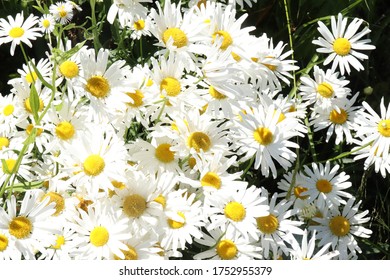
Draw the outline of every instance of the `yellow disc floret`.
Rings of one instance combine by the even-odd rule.
[[[22,216],[18,216],[18,217],[13,218],[9,224],[9,233],[18,239],[23,239],[28,237],[31,233],[33,229],[33,226],[30,220],[26,217]]]
[[[27,112],[32,113],[32,109],[30,103],[30,98],[27,98],[24,103],[24,106]],[[38,110],[39,112],[43,111],[44,105],[43,101],[40,97],[39,99],[39,106]]]
[[[73,61],[65,61],[60,65],[59,69],[61,74],[65,77],[70,79],[76,77],[79,73],[79,68],[77,64]]]
[[[220,48],[223,50],[227,49],[233,42],[233,40],[231,36],[227,31],[221,30],[216,32],[215,32],[212,37],[213,37],[213,42],[214,42],[217,36],[223,38],[222,43]]]
[[[56,210],[53,216],[57,216],[64,210],[65,206],[65,200],[61,194],[54,192],[49,192],[43,196],[42,200],[43,200],[47,197],[49,197],[50,198],[48,204],[54,202],[55,206],[55,210]]]
[[[317,190],[323,193],[328,193],[332,191],[332,185],[328,180],[324,179],[321,179],[316,182],[316,186]]]
[[[96,154],[92,154],[86,158],[83,164],[84,172],[87,175],[92,176],[96,176],[100,174],[104,169],[105,168],[105,164],[104,160],[101,156]]]
[[[10,142],[8,138],[4,137],[0,137],[0,152],[3,148],[7,148],[9,146]]]
[[[275,232],[278,228],[279,227],[279,223],[277,217],[272,214],[267,215],[269,216],[264,216],[256,218],[257,226],[260,231],[266,234],[271,234]]]
[[[188,41],[186,34],[180,29],[175,27],[171,28],[168,28],[168,29],[164,31],[162,38],[162,39],[165,45],[168,41],[172,36],[173,41],[173,45],[179,48],[183,47],[187,45]]]
[[[160,88],[161,91],[165,90],[166,94],[169,96],[174,97],[180,94],[181,90],[181,86],[180,81],[173,77],[166,77],[161,81]]]
[[[117,260],[138,260],[138,255],[136,249],[130,245],[126,244],[126,246],[129,248],[126,250],[122,250],[121,248],[121,252],[124,254],[124,258],[121,258],[116,255],[114,255],[114,259]]]
[[[240,203],[236,201],[228,202],[224,209],[224,213],[226,217],[236,222],[242,221],[245,218],[246,214],[246,210],[244,206]]]
[[[211,141],[207,134],[206,134],[202,132],[193,132],[187,139],[187,143],[190,148],[194,148],[196,152],[200,152],[201,148],[204,152],[206,152],[210,149],[211,145]]]
[[[329,227],[332,233],[337,236],[340,237],[342,237],[346,235],[350,232],[350,222],[345,217],[341,216],[337,216],[330,219],[329,223]]]
[[[74,136],[75,132],[74,126],[69,122],[67,121],[62,121],[56,126],[55,131],[56,135],[61,139],[64,140],[68,140],[72,138]]]
[[[273,134],[270,129],[269,129],[265,127],[259,127],[253,132],[253,136],[256,141],[260,144],[265,146],[271,144],[273,140]]]
[[[219,100],[227,98],[226,97],[225,95],[221,93],[212,86],[210,86],[209,89],[209,94],[214,98]]]
[[[133,194],[126,197],[125,198],[123,204],[123,211],[128,217],[137,218],[141,216],[143,214],[147,207],[147,203],[145,199],[145,198],[140,195],[136,194]]]
[[[15,170],[16,160],[14,159],[6,159],[3,164],[2,169],[5,174],[11,174],[15,172],[14,168]]]
[[[174,152],[170,151],[171,145],[167,143],[163,143],[163,144],[158,145],[155,151],[155,155],[158,160],[164,163],[168,163],[173,161],[174,159]]]
[[[0,234],[0,252],[2,252],[6,250],[8,246],[9,241],[7,237],[8,236],[6,236],[2,234]]]
[[[386,120],[381,120],[378,124],[377,128],[379,133],[383,136],[386,137],[390,137],[390,119],[384,119]]]
[[[200,181],[202,186],[204,187],[205,186],[212,187],[216,189],[219,189],[221,186],[221,178],[216,173],[212,172],[207,172],[201,179]]]
[[[3,110],[3,114],[6,116],[11,116],[9,115],[13,114],[15,108],[14,107],[12,104],[9,104],[5,106]]]
[[[57,238],[55,244],[51,246],[51,248],[57,250],[61,249],[62,245],[66,244],[65,243],[65,237],[62,235],[57,235]]]
[[[25,32],[23,28],[19,27],[13,27],[9,32],[9,36],[15,39],[18,38],[22,37],[23,36]]]
[[[181,228],[185,225],[185,217],[184,213],[180,212],[176,213],[182,218],[184,219],[184,221],[182,222],[173,220],[173,219],[168,218],[167,221],[169,226],[173,229],[177,229]]]
[[[332,85],[326,82],[322,82],[324,83],[320,83],[317,88],[317,92],[323,97],[325,98],[329,98],[333,96],[334,92]]]
[[[97,247],[99,247],[103,246],[108,242],[109,238],[109,233],[107,229],[105,227],[101,226],[97,226],[91,231],[90,236],[90,240],[91,244]]]
[[[340,109],[340,112],[336,112],[338,111],[334,109],[330,112],[329,119],[330,121],[335,124],[343,124],[347,121],[348,117],[348,115],[347,113],[344,109]]]
[[[86,90],[90,93],[97,98],[103,98],[107,96],[110,90],[110,86],[108,81],[105,77],[97,75],[98,76],[93,76],[87,80]]]
[[[219,257],[223,260],[230,260],[234,258],[237,254],[238,250],[237,247],[233,241],[226,239],[219,241],[217,245],[216,246],[216,251]]]
[[[333,43],[333,49],[337,55],[344,56],[348,55],[350,52],[351,48],[351,44],[349,40],[345,38],[337,38]]]

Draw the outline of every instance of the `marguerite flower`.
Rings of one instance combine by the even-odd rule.
[[[313,40],[313,44],[320,46],[316,52],[330,54],[324,61],[324,65],[326,65],[333,61],[332,68],[333,72],[338,66],[342,76],[346,70],[348,74],[351,72],[350,65],[358,71],[365,69],[359,60],[368,59],[368,56],[360,52],[362,50],[371,50],[375,49],[375,46],[368,44],[372,41],[368,39],[359,40],[372,31],[367,26],[360,32],[356,33],[363,21],[362,19],[354,18],[347,28],[347,18],[343,18],[342,14],[338,13],[337,24],[334,16],[331,17],[331,31],[327,28],[323,22],[319,21],[318,24],[319,25],[318,30],[323,37],[319,37],[317,40]]]
[[[39,24],[41,28],[43,33],[49,34],[53,32],[55,25],[55,21],[54,17],[50,14],[46,14],[42,16],[39,21]]]
[[[49,10],[52,15],[56,21],[63,25],[68,24],[66,23],[70,22],[73,17],[73,6],[69,1],[63,2],[65,1],[60,1],[56,3],[51,5],[50,4]]]
[[[351,197],[341,211],[338,207],[325,208],[324,218],[314,218],[312,219],[320,225],[314,225],[308,228],[318,232],[317,236],[320,241],[318,245],[323,246],[330,243],[333,250],[337,250],[340,252],[339,259],[349,259],[350,254],[354,255],[357,252],[361,253],[362,252],[357,243],[355,236],[362,238],[369,238],[372,232],[372,231],[362,226],[362,224],[369,221],[371,217],[364,217],[368,214],[368,210],[358,213],[362,201],[360,201],[355,204],[355,198]]]
[[[32,46],[31,40],[36,40],[37,38],[42,36],[41,29],[36,26],[38,22],[38,18],[32,14],[29,15],[25,21],[24,20],[23,12],[19,13],[15,17],[15,19],[10,16],[7,17],[8,21],[3,18],[0,19],[0,45],[10,42],[12,42],[10,52],[13,57],[15,51],[16,45],[23,43],[31,48]]]

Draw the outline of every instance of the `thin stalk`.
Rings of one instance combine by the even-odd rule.
[[[286,17],[289,40],[290,50],[291,48],[292,52],[291,56],[292,60],[296,60],[293,58],[295,57],[294,54],[293,39],[291,25],[291,21],[289,13],[289,9],[288,7],[287,0],[284,0],[284,5]],[[295,71],[294,69],[292,73],[293,77],[293,87],[296,88],[296,76]]]

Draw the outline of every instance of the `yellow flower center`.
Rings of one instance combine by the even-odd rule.
[[[377,128],[379,133],[383,136],[386,137],[390,137],[390,119],[384,119],[386,120],[381,120],[378,124]]]
[[[15,172],[14,168],[15,170],[16,160],[14,159],[7,159],[3,162],[6,164],[3,164],[2,169],[5,174],[11,174]]]
[[[306,187],[299,186],[295,186],[297,187],[294,187],[294,193],[295,197],[300,199],[304,200],[308,198],[308,195],[302,195],[300,194],[308,190]]]
[[[279,225],[278,219],[272,214],[267,215],[269,216],[264,216],[256,218],[257,226],[261,232],[265,233],[266,234],[271,234],[275,232],[278,229]]]
[[[91,231],[90,236],[90,240],[91,244],[97,247],[99,247],[103,246],[108,242],[109,238],[109,233],[107,229],[105,227],[101,226],[97,226]]]
[[[166,204],[166,199],[161,193],[159,196],[154,199],[154,201],[162,205],[163,208],[165,208]]]
[[[23,28],[19,27],[13,27],[9,32],[9,36],[15,39],[18,38],[22,37],[23,36],[25,32]]]
[[[340,109],[340,112],[337,112],[334,108],[330,113],[329,118],[332,123],[337,124],[343,124],[347,121],[348,117],[348,116],[347,112],[343,109]]]
[[[202,186],[204,187],[205,186],[214,187],[212,188],[219,189],[221,186],[221,180],[219,176],[216,173],[212,172],[207,172],[201,179],[200,181]]]
[[[129,102],[128,101],[127,105],[135,108],[140,107],[143,103],[144,94],[139,90],[134,91],[136,92],[130,92],[126,93],[133,101],[133,103]]]
[[[70,123],[66,121],[62,121],[56,126],[55,130],[56,134],[60,139],[64,140],[68,140],[72,138],[74,136],[75,132],[74,126]]]
[[[26,238],[31,234],[33,227],[31,221],[26,217],[22,216],[18,216],[18,217],[13,218],[9,225],[9,233],[14,236],[18,239],[22,239]]]
[[[133,194],[128,196],[124,199],[123,206],[123,212],[129,217],[133,218],[137,218],[141,216],[143,214],[147,207],[147,203],[145,199],[145,198],[140,195],[136,194]]]
[[[351,44],[349,40],[345,38],[337,38],[333,43],[333,49],[337,55],[344,56],[349,54],[351,49]]]
[[[6,236],[2,234],[0,234],[0,252],[5,251],[7,249],[9,241],[8,240],[7,236]]]
[[[27,98],[24,103],[24,106],[27,112],[32,113],[32,109],[30,103],[30,98]],[[41,112],[43,110],[44,106],[43,100],[40,97],[39,99],[39,106],[38,111]]]
[[[67,11],[66,11],[64,6],[61,6],[57,8],[58,12],[59,12],[59,16],[62,18],[65,18],[67,15],[68,14]]]
[[[253,133],[254,139],[260,144],[265,146],[271,144],[273,140],[273,135],[271,131],[268,128],[264,127],[258,127]]]
[[[221,99],[225,99],[226,97],[225,95],[221,93],[212,86],[210,86],[209,89],[209,94],[214,98],[219,100]]]
[[[337,236],[340,237],[342,237],[346,235],[350,232],[350,223],[347,219],[342,216],[337,216],[330,219],[329,223],[329,227],[332,233]]]
[[[70,79],[76,77],[79,73],[79,68],[77,64],[73,61],[65,61],[60,65],[59,69],[61,74],[65,77]]]
[[[196,152],[200,152],[201,148],[204,152],[206,152],[210,149],[211,145],[211,141],[208,135],[202,132],[193,132],[187,139],[187,143],[190,148],[194,148]]]
[[[233,40],[231,36],[227,31],[221,30],[216,32],[215,32],[212,37],[213,37],[213,42],[214,42],[217,36],[222,37],[223,39],[222,43],[220,48],[223,50],[227,49],[233,42]]]
[[[174,159],[174,152],[170,151],[171,145],[167,143],[164,143],[159,145],[158,146],[155,151],[155,155],[158,160],[164,163],[168,163],[173,161]]]
[[[185,222],[185,216],[184,213],[180,212],[177,213],[177,214],[184,219],[184,222],[176,221],[172,219],[168,218],[167,221],[169,226],[173,229],[178,229],[184,226]]]
[[[4,137],[0,137],[0,151],[4,148],[8,147],[10,142],[8,138]]]
[[[86,158],[83,164],[84,172],[87,175],[92,176],[96,176],[100,174],[104,169],[105,168],[105,164],[104,159],[100,156],[96,154],[92,154]]]
[[[163,79],[160,85],[160,89],[161,91],[165,90],[166,94],[169,96],[174,97],[181,93],[181,85],[179,81],[175,78],[171,77],[167,77]]]
[[[92,94],[94,96],[98,98],[103,98],[107,96],[110,90],[110,86],[107,79],[102,76],[93,76],[87,80],[86,90]]]
[[[330,182],[328,180],[324,179],[321,179],[316,182],[316,186],[317,190],[323,193],[328,193],[332,191],[332,186]]]
[[[117,260],[138,260],[138,255],[136,249],[130,245],[125,245],[129,248],[126,250],[121,250],[121,251],[124,255],[124,259],[120,258],[116,255],[114,255],[114,259]]]
[[[244,207],[241,203],[234,201],[232,201],[227,204],[224,209],[224,213],[226,217],[236,222],[242,221],[245,217],[246,215],[246,211]]]
[[[37,72],[30,72],[32,73],[28,73],[25,78],[26,78],[26,81],[31,84],[32,82],[33,84],[36,80],[37,82],[38,76],[36,73]]]
[[[133,26],[135,30],[143,30],[145,27],[145,21],[143,19],[139,19],[139,20],[134,22]]]
[[[195,167],[196,163],[196,159],[194,157],[190,157],[188,160],[188,167],[189,165],[190,169],[193,169]]]
[[[237,254],[238,250],[237,251],[237,247],[233,241],[226,239],[218,242],[218,243],[216,246],[216,251],[219,257],[223,260],[230,260],[234,258]]]
[[[34,125],[33,124],[29,124],[26,128],[26,131],[27,135],[30,135],[32,132],[34,128]],[[42,134],[43,130],[42,128],[37,128],[36,131],[36,136],[40,136]]]
[[[231,54],[234,60],[237,62],[241,61],[241,57],[236,53],[235,52],[231,52]]]
[[[53,202],[54,202],[55,206],[55,210],[56,210],[53,216],[57,216],[64,210],[65,206],[65,199],[59,193],[53,192],[49,192],[43,196],[42,200],[43,200],[47,197],[51,198],[50,199],[48,203],[49,204]]]
[[[10,116],[14,111],[14,106],[11,104],[9,104],[5,106],[3,110],[3,114],[6,116]]]
[[[66,244],[65,243],[65,239],[63,235],[57,235],[57,238],[55,244],[51,246],[51,248],[57,250],[61,249],[62,245]]]
[[[51,27],[49,26],[51,25],[49,20],[48,19],[44,19],[42,22],[42,26],[47,29],[47,28]]]
[[[324,83],[319,84],[317,88],[317,91],[321,96],[325,98],[329,98],[333,96],[334,91],[332,85],[326,82],[322,82]]]
[[[186,46],[188,42],[188,40],[186,34],[180,29],[175,27],[173,28],[169,28],[163,32],[163,41],[166,45],[170,37],[174,38],[173,39],[173,45],[179,48]]]

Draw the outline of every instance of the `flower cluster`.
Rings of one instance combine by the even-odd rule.
[[[136,40],[146,37],[153,41],[156,51],[149,60],[131,65],[123,59],[114,58],[109,49],[90,47],[83,43],[74,44],[61,32],[81,8],[70,1],[53,3],[40,18],[31,14],[25,20],[23,14],[0,20],[0,44],[11,43],[11,56],[18,44],[22,50],[38,37],[49,38],[47,56],[37,61],[26,56],[26,64],[18,70],[19,76],[10,80],[11,92],[0,100],[0,259],[158,259],[183,258],[228,260],[232,259],[323,258],[355,259],[361,251],[357,239],[370,237],[371,231],[361,225],[369,221],[368,211],[359,211],[360,203],[352,194],[350,176],[331,161],[307,163],[298,170],[299,142],[310,134],[309,127],[313,126],[315,132],[327,129],[325,141],[344,142],[355,145],[356,159],[366,158],[365,169],[375,164],[375,170],[385,176],[389,171],[390,109],[386,110],[382,100],[381,117],[367,103],[355,104],[359,93],[353,94],[344,75],[351,72],[350,65],[357,70],[364,70],[360,61],[369,58],[360,50],[372,50],[369,39],[360,39],[371,31],[367,27],[358,32],[363,21],[355,18],[347,28],[347,19],[340,14],[331,20],[332,31],[319,21],[320,38],[312,42],[320,46],[318,53],[330,53],[323,65],[333,62],[331,69],[313,68],[313,75],[302,76],[297,93],[285,95],[282,89],[289,87],[298,67],[285,43],[275,43],[267,34],[252,36],[253,27],[243,27],[247,14],[238,16],[236,6],[252,5],[252,1],[190,1],[186,7],[168,0],[163,4],[146,0],[114,0],[106,19]],[[244,176],[249,168],[260,171],[263,177],[272,178],[280,192],[271,192],[267,187],[248,183]]]

